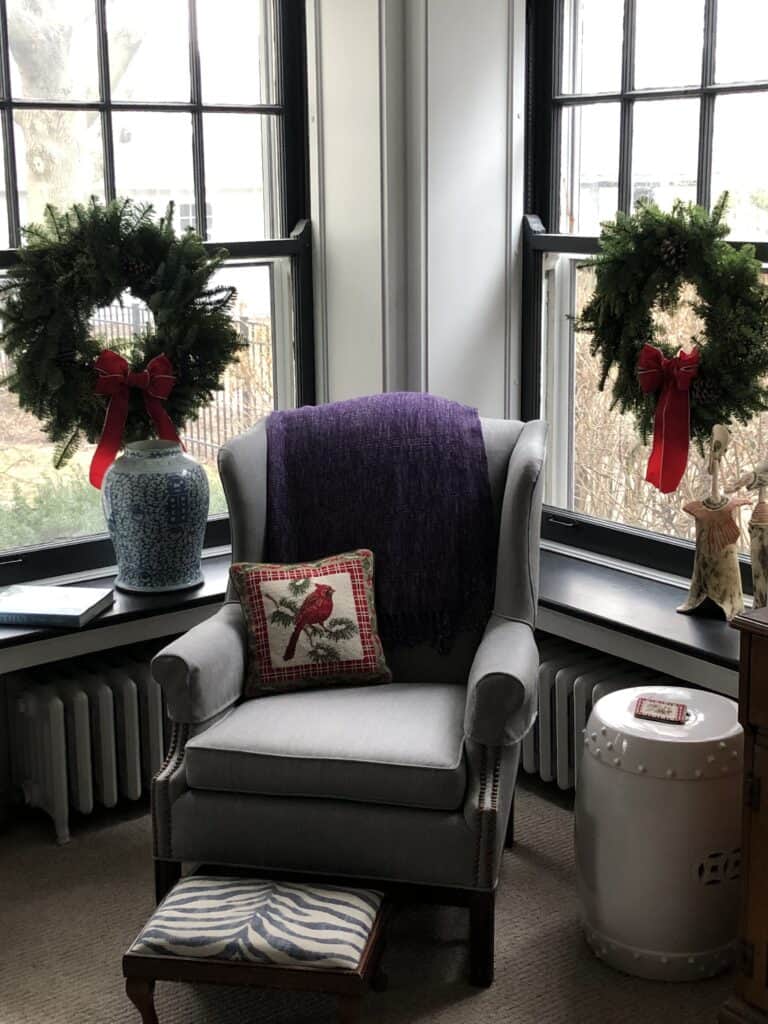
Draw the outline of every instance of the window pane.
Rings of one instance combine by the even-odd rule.
[[[723,191],[729,191],[729,206],[727,218],[733,240],[768,240],[768,135],[759,127],[768,123],[768,93],[717,96],[715,107],[712,182],[712,201],[716,200]],[[753,130],[744,129],[748,125],[754,126]]]
[[[675,0],[674,4],[666,0],[637,0],[635,52],[635,88],[694,85],[701,83],[704,18],[704,0]]]
[[[55,470],[52,463],[54,447],[42,432],[36,418],[20,410],[16,397],[0,387],[0,550],[39,545],[81,536],[106,533],[99,492],[88,482],[88,470],[94,446],[84,446],[64,469]],[[6,372],[7,362],[5,355],[0,352],[0,377]]]
[[[61,471],[55,470],[53,464],[55,446],[46,438],[36,417],[19,409],[17,396],[0,386],[0,552],[21,547],[36,546],[87,535],[104,534],[106,530],[99,492],[88,482],[88,470],[95,445],[84,445]],[[0,380],[13,370],[11,361],[0,349]]]
[[[93,0],[48,0],[31,4],[28,0],[7,0],[7,11],[12,93],[15,98],[52,101],[78,101],[97,100],[99,96],[95,7]]]
[[[614,218],[618,202],[619,117],[619,103],[597,103],[584,106],[564,107],[562,111],[561,186],[561,231],[579,234],[598,234],[601,221]]]
[[[618,91],[621,85],[621,68],[623,33],[623,4],[617,0],[566,0],[564,7],[563,24],[563,49],[562,92],[567,93],[588,93]]]
[[[169,200],[175,203],[175,227],[179,230],[182,203],[190,207],[192,214],[187,223],[194,224],[194,190],[192,160],[192,117],[186,113],[173,114],[138,112],[114,113],[113,122],[116,186],[117,196],[128,196],[139,202],[152,202],[158,214],[164,212]]]
[[[768,4],[763,0],[727,0],[717,5],[716,81],[721,82],[768,80],[768,58],[766,48],[768,36]]]
[[[699,124],[699,101],[695,99],[637,102],[634,106],[632,165],[632,198],[634,204],[640,197],[648,197],[665,209],[670,209],[673,200],[696,201]]]
[[[190,102],[188,17],[188,0],[163,0],[162,4],[151,0],[107,0],[107,18],[110,76],[113,99],[124,101],[173,101]]]
[[[277,67],[275,33],[275,13],[273,0],[207,0],[197,4],[198,33],[201,67],[203,100],[206,104],[227,103],[242,105],[248,104],[273,103],[277,101]]]
[[[573,331],[568,315],[581,312],[594,289],[594,270],[567,256],[551,257],[557,268],[546,277],[549,337],[545,337],[545,351],[554,356],[544,376],[546,415],[553,425],[545,501],[587,515],[681,539],[695,539],[695,521],[683,511],[683,505],[707,492],[710,484],[703,460],[692,444],[688,468],[676,493],[664,495],[644,480],[650,446],[641,445],[633,417],[611,409],[610,380],[604,392],[598,391],[599,361],[590,355],[590,335]],[[768,412],[733,431],[723,470],[726,481],[764,458],[768,431]],[[690,304],[696,298],[692,287],[683,290],[681,306],[672,314],[656,320],[668,343],[687,347],[701,326]],[[741,550],[748,551],[747,513],[742,516]]]
[[[269,265],[239,267],[230,265],[223,268],[215,277],[214,284],[233,286],[237,289],[236,303],[232,314],[242,337],[247,343],[237,362],[224,373],[223,386],[209,406],[202,410],[197,419],[186,424],[183,433],[188,452],[203,463],[208,473],[211,486],[210,515],[227,513],[226,504],[216,468],[216,458],[219,447],[229,439],[248,429],[275,407],[271,273]]]
[[[18,110],[14,113],[16,154],[21,225],[42,220],[46,204],[51,203],[61,209],[75,202],[85,202],[93,195],[104,198],[103,159],[100,118],[91,111],[36,110]]]
[[[208,238],[215,240],[256,240],[279,235],[278,186],[281,179],[276,141],[277,118],[269,115],[235,114],[204,114],[204,136],[206,175],[206,194],[212,216],[208,226]]]

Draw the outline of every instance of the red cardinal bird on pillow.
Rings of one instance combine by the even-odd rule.
[[[332,613],[334,588],[324,584],[317,584],[315,590],[304,599],[296,617],[294,629],[287,646],[284,656],[284,661],[291,660],[294,656],[298,639],[302,631],[309,625],[319,625],[325,622]]]

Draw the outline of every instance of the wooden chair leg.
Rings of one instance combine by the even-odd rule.
[[[495,892],[479,892],[473,895],[470,905],[470,983],[479,987],[490,987],[494,978],[494,944],[495,922]]]
[[[154,994],[155,982],[149,979],[130,977],[126,979],[126,992],[128,997],[140,1012],[143,1024],[159,1024],[154,1003]]]
[[[339,1024],[358,1024],[360,1017],[362,998],[360,995],[347,994],[339,994],[337,997],[338,1019]]]
[[[181,876],[181,862],[169,861],[156,859],[154,862],[155,870],[155,889],[156,901],[158,904],[179,880]]]
[[[513,793],[505,836],[505,841],[504,845],[507,850],[514,846],[514,812],[515,806]]]

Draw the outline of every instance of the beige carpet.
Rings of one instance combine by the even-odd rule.
[[[685,986],[646,982],[615,973],[595,960],[585,946],[579,930],[572,855],[572,818],[569,810],[541,789],[520,788],[517,808],[518,846],[506,855],[497,914],[497,980],[490,990],[475,990],[465,982],[467,911],[443,908],[416,908],[400,914],[393,924],[384,966],[390,977],[389,991],[366,997],[364,1021],[379,1024],[414,1022],[454,1024],[680,1024],[710,1024],[731,986],[727,978]],[[152,909],[149,818],[144,815],[117,819],[107,815],[76,828],[70,845],[56,848],[44,819],[29,815],[0,838],[0,1024],[138,1024],[139,1016],[123,995],[120,956]],[[157,998],[160,1024],[330,1024],[335,1021],[334,1004],[328,997],[240,991],[202,986],[194,988],[160,983]]]

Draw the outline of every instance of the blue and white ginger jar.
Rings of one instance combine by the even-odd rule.
[[[209,506],[209,486],[206,473],[198,462],[183,452],[180,444],[172,441],[151,440],[127,444],[123,454],[108,469],[102,485],[102,503],[110,536],[114,545],[118,570],[116,586],[123,590],[141,592],[160,592],[178,590],[198,585],[203,581],[201,556]]]

